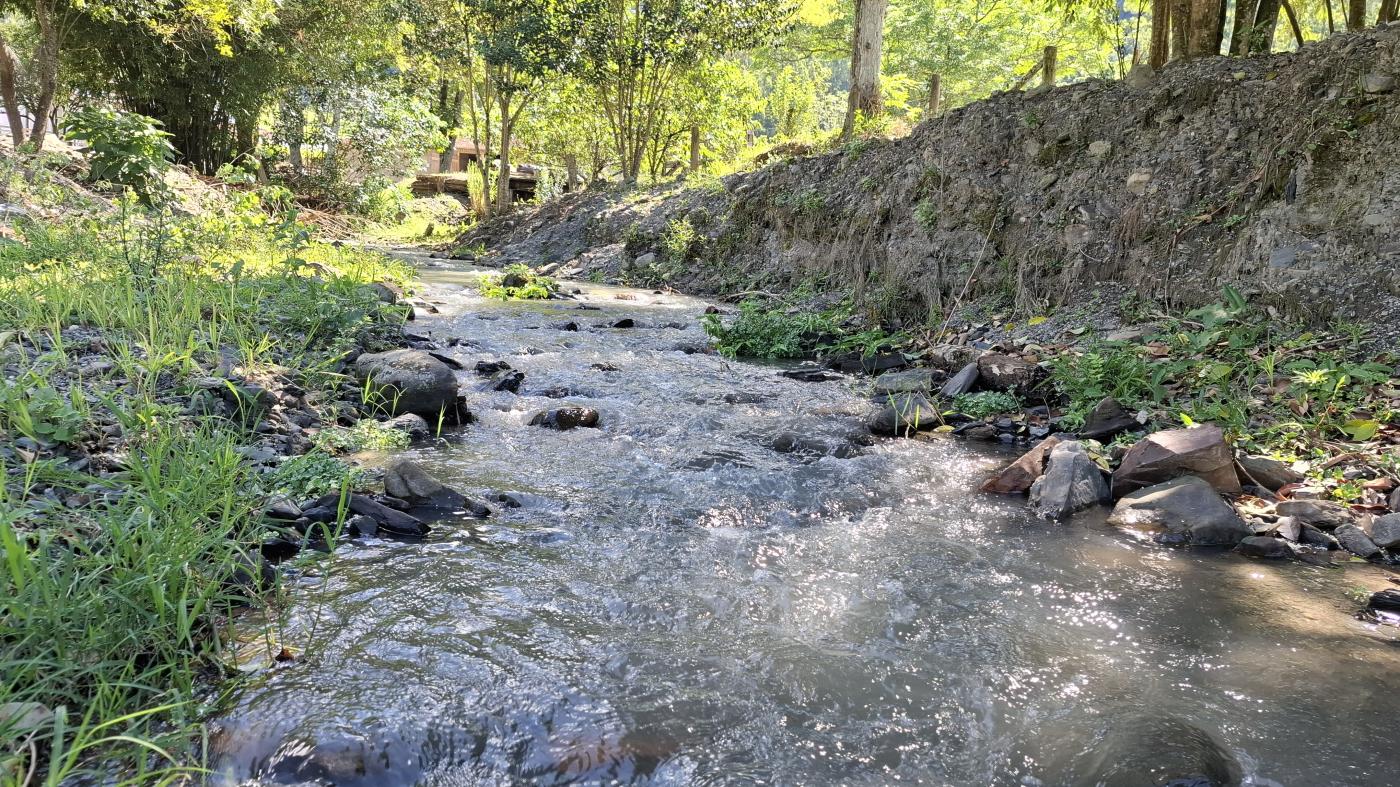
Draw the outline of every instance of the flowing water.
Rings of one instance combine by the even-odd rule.
[[[589,286],[577,302],[486,303],[473,295],[470,270],[424,270],[428,291],[445,302],[444,313],[414,328],[468,343],[445,351],[468,363],[464,385],[480,384],[469,368],[478,359],[503,359],[527,375],[519,394],[475,392],[470,399],[479,421],[442,444],[407,452],[446,483],[472,495],[514,493],[521,504],[474,525],[442,523],[425,542],[362,541],[341,546],[320,572],[294,579],[288,618],[263,635],[300,653],[296,660],[258,671],[237,691],[214,739],[216,784],[949,784],[953,785],[1388,784],[1400,782],[1400,653],[1393,630],[1355,621],[1353,591],[1386,586],[1376,569],[1263,563],[1225,553],[1170,550],[1136,542],[1090,517],[1060,526],[1031,518],[1020,501],[978,495],[975,484],[1006,458],[953,440],[892,440],[861,446],[861,419],[872,407],[858,380],[806,384],[780,377],[775,368],[683,352],[705,342],[698,320],[703,301]],[[600,410],[603,428],[561,432],[527,425],[534,412],[568,403]],[[795,433],[806,450],[784,453],[771,448]],[[630,329],[598,328],[624,316],[644,324]]]

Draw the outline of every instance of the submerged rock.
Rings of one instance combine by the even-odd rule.
[[[889,404],[879,410],[867,420],[867,427],[873,434],[891,436],[896,436],[910,432],[934,429],[942,424],[940,409],[921,394],[905,394],[889,397]]]
[[[435,419],[444,413],[454,417],[457,412],[457,381],[451,369],[445,364],[425,352],[414,350],[396,350],[388,352],[363,354],[356,359],[354,367],[359,378],[369,383],[372,400],[369,404],[381,407],[395,415],[410,413]]]
[[[1154,539],[1160,543],[1175,544],[1232,546],[1253,535],[1253,531],[1204,479],[1194,476],[1184,476],[1170,481],[1133,492],[1120,500],[1108,519],[1109,524],[1157,532]]]
[[[1135,443],[1126,453],[1113,477],[1113,494],[1119,496],[1182,476],[1195,476],[1203,479],[1220,491],[1237,493],[1241,490],[1234,466],[1233,454],[1220,429],[1214,426],[1201,426],[1193,428],[1170,430],[1155,433]]]
[[[1063,520],[1076,512],[1109,500],[1109,489],[1102,470],[1085,451],[1080,443],[1071,441],[1055,445],[1049,453],[1045,473],[1030,487],[1030,504],[1038,515],[1057,520]]]
[[[591,408],[577,407],[568,407],[538,413],[530,420],[530,425],[542,426],[562,430],[568,430],[576,428],[599,428],[600,416],[597,410]]]
[[[490,510],[486,504],[468,497],[443,485],[418,464],[408,460],[400,460],[386,469],[384,480],[386,494],[409,503],[417,511],[421,509],[423,513],[464,514],[479,518],[489,516]]]
[[[1235,547],[1235,551],[1244,556],[1269,559],[1282,559],[1294,557],[1293,547],[1286,540],[1265,536],[1250,536],[1245,538]]]

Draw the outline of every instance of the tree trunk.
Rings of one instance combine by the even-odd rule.
[[[455,147],[459,136],[456,129],[460,126],[465,99],[464,91],[459,88],[453,96],[451,110],[447,109],[445,99],[443,108],[451,130],[447,140],[447,145],[443,154],[439,157],[438,166],[438,173],[450,173],[457,164]],[[443,82],[444,97],[446,88]]]
[[[1172,52],[1171,59],[1182,59],[1188,56],[1188,32],[1190,25],[1190,0],[1170,0],[1172,6],[1170,16],[1172,43]]]
[[[300,174],[304,169],[303,146],[305,135],[305,120],[300,106],[289,99],[284,99],[281,106],[283,133],[286,139],[289,153],[288,157],[289,163],[295,173]]]
[[[579,182],[579,170],[578,157],[574,154],[570,153],[565,155],[566,177],[566,192],[573,193],[578,190]]]
[[[851,81],[847,112],[841,136],[842,140],[852,138],[859,117],[877,118],[883,110],[883,103],[880,84],[880,72],[883,41],[883,29],[888,0],[856,0],[855,20],[852,38]]]
[[[1377,24],[1383,24],[1395,21],[1400,18],[1400,0],[1382,0],[1378,11],[1377,20]]]
[[[1336,33],[1334,15],[1332,5],[1332,0],[1324,0],[1325,4],[1327,22],[1329,35]],[[1383,1],[1382,9],[1384,6],[1384,0]]]
[[[929,118],[936,117],[940,109],[941,99],[941,76],[938,72],[931,75],[929,82],[929,93],[927,107],[927,113]]]
[[[1346,24],[1347,31],[1357,31],[1365,28],[1365,22],[1366,0],[1349,0]]]
[[[59,32],[54,15],[53,0],[37,0],[34,4],[34,18],[39,34],[39,42],[36,53],[36,65],[39,91],[33,111],[34,115],[29,140],[36,150],[42,149],[47,130],[49,117],[53,110],[57,94],[60,51]]]
[[[1237,0],[1233,22],[1228,53],[1232,55],[1243,55],[1248,53],[1248,43],[1256,12],[1259,4],[1259,0]]]
[[[1046,46],[1043,53],[1042,86],[1047,87],[1053,87],[1056,79],[1057,51],[1055,46]]]
[[[1280,0],[1281,5],[1287,17],[1297,48],[1301,49],[1304,45],[1304,40],[1303,36],[1296,13],[1289,0]]]
[[[24,136],[23,118],[20,111],[16,90],[15,80],[17,69],[17,58],[1,34],[0,36],[0,100],[3,104],[14,145],[16,149],[23,144]]]
[[[1152,0],[1151,9],[1151,16],[1152,22],[1149,59],[1149,65],[1154,71],[1159,70],[1170,60],[1171,26],[1171,12],[1172,0]]]
[[[1272,50],[1274,34],[1276,27],[1281,6],[1279,0],[1259,0],[1259,4],[1247,43],[1248,47],[1248,53],[1267,53]]]
[[[511,127],[510,114],[507,110],[507,99],[502,98],[501,134],[499,148],[499,162],[497,178],[496,209],[496,214],[502,214],[509,210],[511,204],[510,171]]]
[[[692,125],[690,129],[690,156],[689,171],[696,172],[700,169],[701,163],[701,130],[699,125]]]
[[[1221,20],[1223,12],[1221,0],[1189,0],[1189,27],[1187,35],[1186,57],[1192,59],[1219,55],[1221,40]]]

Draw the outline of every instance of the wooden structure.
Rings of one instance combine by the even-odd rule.
[[[466,176],[469,171],[478,171],[479,161],[485,154],[485,149],[473,140],[458,139],[450,150],[442,153],[430,150],[425,153],[425,167],[415,180],[412,190],[415,195],[455,194],[471,197],[470,179]],[[541,168],[529,164],[512,166],[509,180],[512,202],[527,201],[535,198]],[[448,157],[448,165],[444,170],[441,166],[444,157]],[[498,165],[493,161],[490,165],[494,175]],[[494,195],[487,195],[487,201],[494,201]]]

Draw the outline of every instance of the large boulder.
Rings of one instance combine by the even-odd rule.
[[[354,369],[359,378],[368,383],[373,405],[377,405],[394,415],[412,413],[434,422],[444,413],[450,417],[456,412],[458,388],[456,377],[449,366],[424,351],[402,349],[381,353],[365,353],[356,358]]]
[[[1063,520],[1076,512],[1109,500],[1109,488],[1102,471],[1079,442],[1062,442],[1050,450],[1045,472],[1030,488],[1030,504],[1037,514],[1050,519]]]
[[[1135,417],[1126,411],[1116,399],[1106,397],[1100,401],[1086,419],[1083,427],[1077,432],[1081,438],[1103,441],[1127,430],[1138,428],[1139,424]]]
[[[995,476],[982,484],[981,491],[990,493],[1009,494],[1020,494],[1028,492],[1035,481],[1044,473],[1045,465],[1052,449],[1061,442],[1058,437],[1050,436],[1002,470]]]
[[[1217,490],[1230,493],[1239,493],[1241,489],[1234,467],[1233,454],[1219,427],[1206,426],[1157,432],[1135,443],[1126,453],[1113,477],[1113,494],[1117,497],[1182,476],[1201,477]]]
[[[1151,532],[1158,543],[1202,545],[1234,545],[1253,535],[1253,531],[1208,482],[1196,476],[1185,476],[1133,492],[1119,500],[1108,520],[1109,524]]]
[[[916,393],[910,393],[890,397],[890,403],[878,411],[868,419],[867,426],[874,435],[900,435],[914,431],[931,430],[942,424],[941,411],[924,396]]]
[[[1033,388],[1041,379],[1043,373],[1040,367],[1017,356],[998,353],[985,353],[977,359],[977,367],[982,384],[992,389],[1025,393]]]

